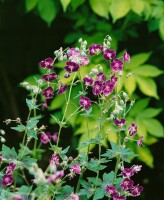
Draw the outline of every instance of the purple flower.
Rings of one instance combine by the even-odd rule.
[[[113,82],[115,88],[117,81],[117,77],[114,75],[113,75],[110,80],[112,84]]]
[[[48,107],[47,102],[45,99],[42,105],[42,108],[45,109]]]
[[[92,92],[93,92],[94,95],[98,95],[102,93],[102,86],[101,82],[97,81],[95,81]]]
[[[60,94],[61,94],[65,93],[66,89],[67,89],[68,85],[63,85],[65,84],[61,85],[60,86],[57,93]]]
[[[74,48],[69,48],[71,49],[68,49],[67,53],[68,57],[76,56],[80,56],[80,52],[78,51]]]
[[[64,175],[64,171],[62,170],[55,172],[53,176],[53,181],[57,182],[61,180],[61,179]]]
[[[79,200],[79,196],[76,194],[72,193],[71,196],[70,194],[71,200]]]
[[[86,57],[80,56],[81,60],[81,61],[80,65],[84,66],[88,65],[89,61],[90,60]]]
[[[12,161],[7,168],[6,170],[6,174],[10,174],[13,173],[14,170],[16,166],[16,163],[15,165]]]
[[[42,92],[42,96],[43,96],[47,99],[52,99],[54,95],[53,90],[53,89],[50,85],[49,87],[43,90]]]
[[[70,171],[76,173],[76,174],[80,174],[81,172],[81,167],[79,165],[75,164],[74,165],[70,167]]]
[[[87,53],[91,56],[95,55],[93,54],[98,54],[99,53],[103,50],[103,46],[102,46],[98,44],[92,44],[89,48],[89,53]]]
[[[86,86],[89,86],[93,84],[93,79],[87,76],[86,75],[83,79],[84,82]]]
[[[106,186],[106,191],[110,194],[111,198],[113,195],[117,195],[117,191],[115,187],[113,186],[106,185],[108,186]]]
[[[78,64],[74,62],[68,61],[67,63],[66,61],[66,66],[63,68],[65,69],[67,73],[76,72],[78,71],[79,67],[79,65]]]
[[[50,133],[41,133],[40,140],[42,143],[46,144],[50,141],[52,136],[51,135]]]
[[[14,180],[13,175],[11,174],[5,174],[2,179],[2,184],[1,182],[2,186],[7,186],[11,185]]]
[[[143,187],[138,185],[134,186],[130,191],[131,191],[131,195],[134,197],[139,196],[142,191],[143,191]]]
[[[114,59],[111,64],[110,67],[114,72],[117,72],[122,70],[123,68],[123,62],[122,61],[118,59]]]
[[[17,195],[13,197],[13,200],[23,200],[23,198],[19,195]]]
[[[115,195],[114,197],[113,195],[113,200],[125,200],[127,199],[123,196],[121,196]]]
[[[105,60],[111,60],[115,58],[116,56],[116,51],[114,50],[108,49],[107,48],[104,52],[103,56]]]
[[[0,164],[1,164],[3,156],[2,155],[1,153],[0,155]]]
[[[53,141],[56,142],[57,142],[58,136],[58,132],[55,132],[52,136]]]
[[[127,190],[132,188],[133,186],[133,184],[134,182],[128,178],[127,178],[125,179],[124,179],[120,186],[121,186],[122,190]]]
[[[115,120],[114,123],[116,126],[121,126],[125,124],[126,122],[127,121],[123,118],[119,120]]]
[[[139,173],[137,172],[141,171],[142,165],[134,165],[133,168],[134,173]]]
[[[130,54],[129,54],[125,51],[124,50],[123,58],[124,62],[125,62],[129,63],[130,61]]]
[[[128,178],[134,175],[134,171],[133,168],[124,168],[124,170],[122,170],[122,174],[124,177],[128,177]]]
[[[44,60],[39,63],[42,68],[53,69],[54,68],[53,63],[54,62],[52,58],[48,58]]]
[[[50,165],[55,165],[57,167],[59,164],[59,156],[55,154],[52,154],[52,156],[50,160]]]
[[[145,136],[141,136],[139,140],[137,140],[137,143],[138,147],[142,146],[143,144],[143,137]]]
[[[106,96],[110,95],[113,91],[114,87],[114,84],[111,83],[111,81],[106,81],[104,86],[103,87],[103,95]]]
[[[79,103],[81,107],[82,106],[85,110],[88,110],[91,106],[91,100],[87,97],[81,96],[80,99]]]
[[[42,78],[44,80],[47,82],[50,82],[57,79],[57,77],[56,73],[51,73],[49,74],[43,75]]]
[[[132,122],[131,126],[129,128],[128,126],[129,135],[132,136],[136,135],[137,131],[137,127],[136,123]]]
[[[96,77],[96,81],[98,81],[103,84],[105,82],[106,78],[104,73],[100,72],[101,73],[98,73]]]

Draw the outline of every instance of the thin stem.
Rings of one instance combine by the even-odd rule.
[[[74,81],[77,73],[76,72],[72,80],[69,92],[68,97],[66,104],[66,107],[61,121],[59,129],[58,137],[57,141],[57,145],[56,145],[58,148],[60,136],[63,125],[63,124],[65,117],[68,107],[68,103],[69,105],[71,95],[73,84]]]

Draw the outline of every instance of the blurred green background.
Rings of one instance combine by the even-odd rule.
[[[139,155],[140,161],[135,161],[143,164],[143,169],[138,179],[143,181],[145,189],[142,196],[138,199],[164,199],[163,184],[164,186],[164,161],[163,150],[164,140],[163,125],[164,114],[162,110],[164,103],[164,97],[163,93],[164,89],[163,73],[164,69],[163,63],[164,51],[164,1],[160,0],[58,0],[0,0],[0,75],[1,79],[0,90],[0,97],[1,127],[6,129],[2,121],[8,118],[12,118],[21,117],[24,121],[26,118],[26,110],[25,99],[27,94],[25,90],[19,87],[19,83],[26,79],[32,81],[31,75],[41,73],[38,66],[39,61],[47,57],[53,57],[53,51],[62,47],[66,47],[75,45],[78,39],[82,37],[92,43],[102,43],[105,36],[109,34],[112,38],[112,47],[121,53],[125,48],[132,56],[131,63],[125,67],[125,77],[131,70],[135,75],[129,78],[126,82],[121,84],[132,99],[137,99],[137,102],[127,118],[129,122],[135,120],[139,126],[139,135],[144,135],[144,147],[138,150],[131,146]],[[84,141],[86,137],[82,120],[77,116],[69,121],[71,127],[73,124],[76,128],[72,131],[71,136],[75,135],[69,142],[76,148],[78,141]],[[50,104],[50,109],[51,113],[58,115],[61,111],[64,104],[63,97],[55,98]],[[9,144],[18,146],[20,138],[8,129],[7,139]],[[93,59],[93,63],[90,67],[94,66],[101,60],[97,59]],[[53,126],[55,122],[50,118],[51,126]],[[64,65],[56,65],[57,69],[63,67]],[[60,70],[61,77],[64,71]],[[109,137],[108,140],[116,140]]]

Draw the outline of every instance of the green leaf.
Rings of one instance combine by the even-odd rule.
[[[27,199],[27,197],[30,193],[32,189],[32,186],[30,187],[24,185],[20,187],[18,191],[18,194],[20,194],[24,196],[26,196]]]
[[[131,7],[132,11],[139,15],[141,15],[143,10],[144,10],[144,2],[141,0],[131,0]]]
[[[118,0],[114,0],[114,2],[113,0],[109,8],[111,14],[113,19],[113,23],[114,22],[119,19],[125,17],[130,10],[130,5],[131,7],[129,0],[120,0],[122,1]]]
[[[157,30],[159,26],[159,19],[153,19],[155,18],[151,19],[148,21],[148,30],[151,32]]]
[[[159,99],[159,97],[157,93],[157,86],[154,80],[150,78],[147,78],[136,76],[136,80],[142,93],[148,96],[155,97],[157,99]]]
[[[37,124],[39,121],[39,120],[34,119],[30,119],[29,121],[28,119],[27,126],[28,129],[33,129]]]
[[[47,22],[48,25],[51,25],[52,22],[56,16],[57,12],[57,10],[56,6],[55,1],[51,0],[39,0],[38,5],[38,9],[40,17],[46,22]]]
[[[154,119],[144,119],[143,122],[145,125],[147,129],[150,134],[156,137],[162,137],[163,139],[164,135],[163,127],[162,125],[158,120]]]
[[[134,77],[135,76],[132,76],[128,77],[125,81],[124,86],[126,90],[130,96],[132,95],[136,88],[136,81]]]
[[[138,151],[138,159],[142,161],[150,167],[153,168],[153,159],[154,161],[153,156],[148,148],[144,146],[145,147],[139,147],[137,153]]]
[[[110,14],[108,14],[109,10],[108,7],[109,9],[109,5],[111,1],[112,0],[100,0],[102,1],[98,0],[89,0],[90,5],[93,11],[98,15],[102,17],[104,17],[108,19],[108,15]]]
[[[125,67],[126,69],[130,69],[130,70],[135,68],[141,65],[147,61],[151,55],[151,53],[149,52],[145,52],[147,53],[143,53],[137,54],[131,57],[131,59],[130,63],[126,64],[128,63],[125,63]]]
[[[17,154],[14,147],[11,149],[5,145],[3,143],[1,154],[2,152],[3,157],[5,157],[7,159],[16,159],[17,155]]]
[[[162,17],[159,22],[159,29],[160,35],[163,41],[164,39],[164,17]]]
[[[61,3],[63,8],[63,11],[66,12],[67,8],[71,1],[72,0],[60,0]]]
[[[163,74],[163,71],[162,71],[155,66],[147,64],[145,65],[143,65],[136,68],[132,70],[133,73],[144,77],[156,77],[160,75],[161,74]]]
[[[81,5],[86,1],[84,0],[77,0],[79,1],[75,0],[71,0],[71,5],[74,11]]]
[[[104,196],[104,188],[98,187],[96,190],[93,200],[95,200],[102,199]]]
[[[23,125],[19,125],[15,127],[12,127],[10,128],[19,132],[21,132],[25,131],[26,127]]]
[[[62,107],[65,101],[65,96],[63,95],[57,95],[56,97],[55,95],[55,99],[54,97],[49,107],[50,110],[53,110],[58,109]]]
[[[25,4],[27,12],[31,11],[32,10],[35,8],[38,2],[38,0],[25,0]]]
[[[29,108],[29,110],[36,109],[38,108],[38,104],[37,106],[33,99],[26,99],[26,103]]]
[[[148,106],[150,99],[151,98],[146,98],[144,99],[138,100],[131,109],[129,115],[130,113],[130,116],[136,117],[136,115],[137,115],[144,109]]]
[[[36,132],[34,131],[36,130],[31,129],[33,130],[28,130],[27,133],[28,137],[32,137],[33,138],[38,139],[37,136]]]
[[[29,156],[23,156],[23,157],[20,161],[22,162],[23,166],[27,168],[27,167],[31,167],[31,166],[34,162],[35,164],[37,160],[33,158],[32,158]]]
[[[159,108],[148,108],[144,110],[138,114],[137,118],[141,119],[144,118],[152,118],[157,116],[162,110],[161,108],[157,109]]]
[[[105,188],[106,186],[111,184],[114,178],[114,173],[112,170],[111,172],[107,174],[108,173],[104,173],[103,176],[103,184]]]

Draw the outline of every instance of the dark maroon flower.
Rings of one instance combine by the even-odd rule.
[[[42,78],[44,80],[47,82],[50,82],[57,79],[57,77],[56,73],[51,73],[49,74],[43,75]]]
[[[22,195],[17,195],[13,197],[13,200],[22,200],[24,199],[20,196]]]
[[[122,61],[118,59],[114,59],[111,64],[110,67],[114,72],[117,72],[122,70],[123,68],[123,62]]]
[[[68,57],[75,56],[80,56],[80,52],[78,51],[74,48],[69,48],[71,49],[68,49],[67,53]]]
[[[102,93],[102,86],[101,82],[97,81],[95,81],[92,92],[93,92],[94,95],[98,95]]]
[[[11,185],[14,180],[13,175],[11,174],[5,174],[2,179],[2,184],[1,182],[2,186],[7,186]]]
[[[66,72],[64,75],[64,78],[69,78],[70,77],[70,73]]]
[[[7,168],[6,170],[6,174],[10,174],[13,173],[14,170],[16,166],[16,163],[15,165],[12,161]]]
[[[79,65],[78,64],[74,62],[68,61],[67,63],[66,61],[66,66],[63,68],[65,69],[67,73],[76,72],[78,71],[79,67]]]
[[[116,126],[121,126],[125,124],[126,122],[127,121],[123,118],[119,120],[115,120],[114,123]]]
[[[117,77],[114,75],[113,75],[110,80],[112,84],[113,82],[115,88],[117,81]]]
[[[52,154],[52,156],[50,160],[50,165],[53,165],[51,166],[55,165],[57,167],[59,164],[59,156],[55,154]]]
[[[143,144],[143,137],[145,136],[141,136],[139,140],[137,140],[137,143],[138,147],[142,146]]]
[[[116,188],[113,186],[106,185],[108,186],[106,186],[106,191],[110,194],[111,198],[113,195],[117,195],[118,194]]]
[[[76,173],[77,174],[81,174],[81,167],[79,165],[75,164],[74,165],[70,167],[70,171]]]
[[[87,57],[81,56],[80,55],[81,61],[80,65],[83,66],[84,66],[88,65],[89,61],[89,59]]]
[[[50,133],[41,133],[40,140],[42,143],[46,144],[50,141],[52,137]]]
[[[138,185],[134,186],[130,191],[131,191],[131,196],[135,197],[141,195],[139,194],[143,191],[143,187]]]
[[[132,188],[133,186],[133,184],[134,182],[128,178],[127,178],[125,179],[124,179],[120,186],[121,186],[122,190],[127,190]]]
[[[68,87],[68,85],[63,85],[65,84],[61,85],[60,86],[57,93],[60,94],[66,93],[65,92]]]
[[[122,174],[124,177],[128,177],[128,178],[134,175],[134,171],[133,168],[124,168],[124,170],[122,170]]]
[[[104,73],[101,72],[97,74],[96,77],[96,81],[98,81],[103,84],[105,82],[106,78]]]
[[[124,62],[125,62],[129,63],[130,61],[130,54],[129,54],[125,51],[124,50],[123,58]]]
[[[52,58],[48,58],[44,60],[39,63],[42,68],[53,69],[54,68],[53,63],[54,62]]]
[[[81,107],[82,106],[85,110],[88,110],[91,106],[91,100],[87,97],[81,96],[80,99],[79,103]]]
[[[87,76],[86,75],[83,79],[84,82],[86,86],[89,86],[93,84],[93,79]]]
[[[137,131],[137,127],[136,123],[132,122],[131,126],[129,128],[128,126],[129,135],[132,136],[136,135]]]
[[[113,200],[125,200],[127,199],[123,196],[114,195],[113,198]]]
[[[111,83],[111,81],[106,81],[104,86],[103,87],[103,95],[106,96],[110,95],[113,91],[114,87],[114,84]]]
[[[103,56],[105,60],[111,60],[115,58],[116,56],[116,51],[114,50],[108,49],[107,48],[104,52]]]
[[[53,89],[50,85],[49,87],[45,89],[42,91],[42,95],[47,99],[49,99],[53,98],[54,95],[53,90]]]
[[[89,48],[89,53],[87,53],[91,56],[95,55],[93,54],[98,54],[99,53],[103,50],[103,46],[102,46],[98,44],[92,44]]]

